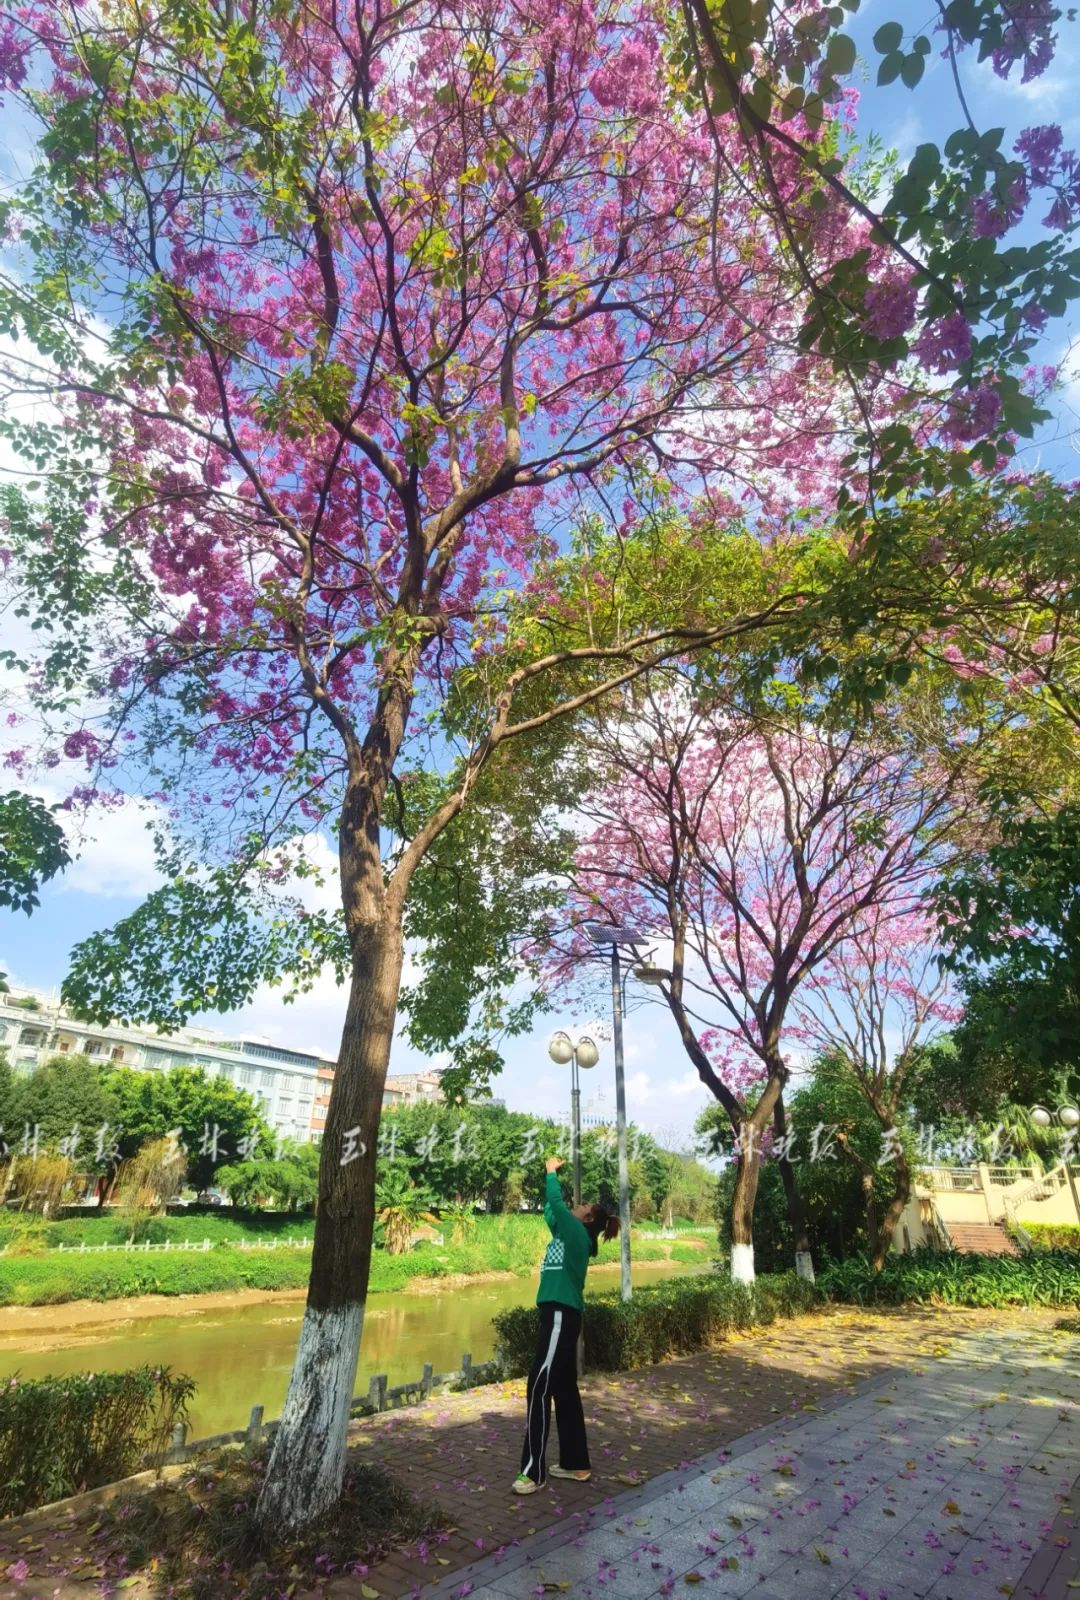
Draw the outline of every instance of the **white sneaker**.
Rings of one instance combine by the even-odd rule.
[[[539,1491],[544,1485],[536,1482],[524,1474],[519,1474],[512,1484],[512,1492],[521,1495],[533,1494]]]
[[[549,1469],[551,1475],[558,1478],[586,1482],[591,1479],[591,1469],[565,1469],[557,1465],[552,1465]]]

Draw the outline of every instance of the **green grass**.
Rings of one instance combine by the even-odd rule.
[[[189,1254],[146,1253],[52,1254],[42,1257],[0,1259],[0,1305],[48,1305],[83,1299],[103,1301],[149,1294],[167,1296],[232,1291],[251,1288],[267,1290],[306,1287],[310,1263],[307,1251],[237,1251],[222,1247],[205,1253]]]
[[[261,1240],[311,1238],[314,1227],[314,1217],[279,1213],[246,1213],[179,1215],[150,1218],[141,1227],[139,1239],[149,1238],[152,1242],[199,1243],[206,1237],[214,1244],[242,1241],[257,1242]],[[54,1248],[62,1243],[67,1247],[81,1245],[122,1244],[130,1237],[130,1222],[113,1212],[91,1212],[53,1222],[30,1221],[15,1213],[0,1213],[0,1247],[15,1239],[29,1239],[45,1248]]]
[[[113,1218],[91,1218],[51,1224],[41,1230],[40,1253],[19,1253],[0,1258],[0,1305],[48,1305],[80,1299],[107,1300],[149,1294],[170,1296],[256,1288],[270,1290],[306,1287],[310,1256],[304,1250],[238,1250],[229,1246],[239,1237],[257,1240],[277,1231],[256,1227],[245,1235],[232,1218],[164,1218],[160,1224],[173,1244],[211,1238],[213,1249],[189,1253],[153,1251],[78,1253],[79,1243],[123,1242],[128,1232]],[[376,1250],[369,1285],[373,1292],[399,1290],[416,1278],[459,1276],[473,1277],[495,1272],[527,1276],[535,1273],[550,1233],[541,1215],[480,1217],[461,1242],[440,1246],[425,1241],[400,1257]],[[685,1264],[708,1261],[712,1237],[703,1234],[698,1241],[633,1241],[635,1261],[672,1260]],[[310,1237],[314,1221],[289,1219],[276,1237]],[[618,1263],[618,1241],[601,1245],[597,1263]],[[55,1251],[46,1235],[75,1249]]]
[[[863,1258],[853,1257],[820,1273],[817,1283],[818,1293],[825,1299],[865,1305],[940,1304],[975,1307],[1080,1305],[1080,1262],[1075,1253],[1051,1252],[1016,1257],[922,1251],[909,1255],[890,1255],[879,1273]]]

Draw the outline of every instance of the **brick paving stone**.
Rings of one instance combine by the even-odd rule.
[[[1071,1482],[1080,1453],[1080,1353],[1035,1318],[1026,1327],[968,1328],[960,1342],[929,1363],[906,1361],[885,1381],[827,1411],[803,1411],[733,1444],[728,1466],[711,1459],[612,1501],[615,1528],[596,1526],[576,1541],[548,1533],[524,1542],[504,1568],[483,1562],[442,1582],[430,1600],[457,1594],[465,1581],[510,1600],[526,1600],[545,1581],[569,1583],[571,1596],[599,1600],[610,1594],[640,1600],[684,1589],[687,1572],[700,1574],[703,1594],[781,1600],[989,1600],[992,1595],[1022,1594],[1024,1600],[1071,1600],[1068,1584],[1076,1579],[1076,1505]],[[642,1547],[618,1563],[620,1529]]]
[[[1041,1546],[1027,1567],[1015,1591],[1015,1600],[1075,1600],[1080,1594],[1080,1478],[1076,1478],[1068,1495],[1062,1502]]]
[[[428,1551],[399,1551],[361,1576],[337,1576],[307,1590],[309,1595],[359,1600],[365,1585],[387,1599],[439,1589],[449,1595],[479,1558],[487,1575],[475,1589],[500,1588],[546,1540],[552,1550],[605,1537],[624,1538],[647,1511],[657,1537],[722,1512],[736,1566],[718,1566],[708,1594],[741,1594],[745,1575],[753,1573],[756,1600],[771,1600],[759,1578],[766,1553],[781,1552],[770,1566],[778,1571],[821,1543],[842,1576],[867,1555],[867,1526],[878,1550],[901,1530],[900,1516],[883,1516],[917,1495],[901,1479],[911,1458],[949,1482],[966,1472],[972,1508],[978,1500],[977,1461],[993,1476],[1009,1461],[1008,1443],[1046,1471],[1024,1470],[1013,1485],[1019,1516],[1031,1516],[1050,1480],[1059,1478],[1068,1425],[1052,1407],[1042,1415],[1015,1401],[997,1400],[1003,1429],[990,1440],[980,1420],[992,1400],[964,1365],[948,1359],[959,1339],[1052,1327],[1054,1314],[916,1310],[889,1312],[828,1308],[820,1313],[730,1339],[711,1351],[617,1377],[588,1374],[582,1387],[595,1475],[588,1485],[554,1481],[539,1495],[517,1499],[508,1492],[520,1449],[523,1383],[493,1385],[352,1425],[351,1441],[363,1457],[384,1467],[444,1513],[454,1531],[430,1542]],[[0,1600],[28,1600],[44,1593],[57,1600],[98,1592],[98,1586],[43,1569],[23,1581],[5,1582],[3,1573],[27,1551],[16,1527],[0,1530]],[[812,1427],[797,1479],[770,1478],[780,1432]],[[640,1553],[632,1563],[633,1593],[597,1584],[594,1600],[636,1600],[652,1564]],[[726,1448],[781,1494],[764,1496],[743,1478],[724,1478]],[[882,1385],[898,1375],[909,1378],[902,1413],[882,1404],[883,1392],[856,1392],[860,1384]],[[846,1466],[877,1442],[877,1483],[860,1481],[861,1464]],[[812,1474],[832,1517],[807,1507],[806,1474]],[[879,1521],[856,1526],[857,1507],[864,1499]],[[125,1600],[150,1600],[151,1586],[125,1589]],[[1008,1347],[1018,1373],[1026,1360],[1021,1345]],[[1063,1589],[1045,1600],[1073,1600]],[[932,1400],[922,1379],[934,1376]],[[912,1516],[927,1510],[920,1498]]]

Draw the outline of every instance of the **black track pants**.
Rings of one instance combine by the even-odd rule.
[[[546,1479],[546,1454],[550,1425],[550,1408],[553,1399],[559,1440],[559,1465],[567,1470],[586,1470],[590,1468],[582,1404],[577,1385],[577,1344],[581,1326],[581,1312],[567,1306],[550,1302],[539,1305],[540,1327],[536,1356],[528,1379],[526,1432],[522,1451],[521,1472],[540,1484]]]

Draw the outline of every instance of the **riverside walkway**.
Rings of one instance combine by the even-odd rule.
[[[1075,1314],[915,1309],[887,1312],[828,1307],[813,1315],[736,1337],[708,1352],[619,1376],[589,1375],[582,1386],[595,1473],[589,1485],[557,1481],[525,1500],[509,1493],[520,1444],[523,1383],[488,1386],[354,1424],[353,1445],[446,1515],[448,1530],[365,1568],[327,1574],[308,1590],[294,1586],[292,1600],[459,1600],[529,1600],[546,1594],[588,1600],[643,1600],[669,1595],[755,1596],[757,1600],[979,1600],[1071,1600],[1080,1593],[1080,1546],[1072,1485],[1080,1464],[1080,1361]],[[69,1600],[115,1592],[93,1560],[93,1523],[0,1529],[0,1600]],[[132,1573],[121,1590],[131,1600],[157,1600],[162,1591],[150,1573]]]

